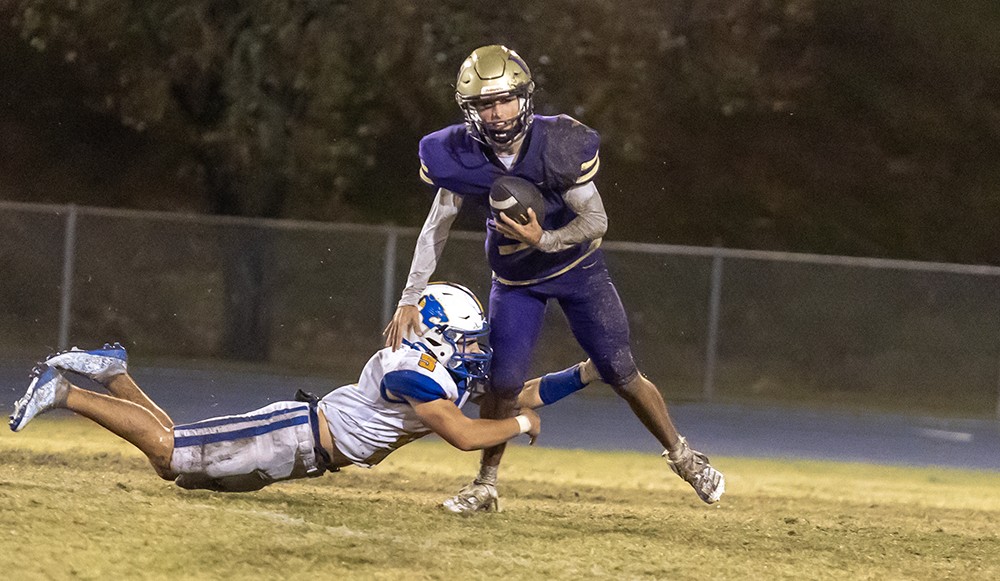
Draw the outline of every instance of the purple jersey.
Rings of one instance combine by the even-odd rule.
[[[536,115],[514,164],[507,170],[492,150],[473,139],[464,125],[453,125],[428,135],[421,140],[419,150],[421,162],[420,176],[426,182],[465,197],[477,198],[485,203],[494,179],[504,175],[512,175],[526,179],[539,186],[545,201],[545,218],[541,225],[544,230],[556,230],[568,224],[576,215],[562,197],[569,188],[592,181],[599,168],[599,135],[592,129],[565,115],[553,116]],[[594,241],[585,241],[561,252],[545,253],[500,235],[492,226],[490,217],[487,222],[486,250],[491,268],[502,281],[509,284],[527,284],[541,281],[566,271],[595,249]]]

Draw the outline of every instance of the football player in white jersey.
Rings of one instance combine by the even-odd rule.
[[[12,431],[20,431],[36,416],[52,409],[69,409],[100,424],[144,452],[158,475],[183,487],[235,492],[256,490],[277,481],[321,475],[350,465],[372,467],[403,445],[433,432],[460,450],[475,450],[502,443],[526,432],[533,443],[540,430],[540,420],[531,408],[571,393],[598,377],[590,362],[530,382],[525,394],[526,407],[513,419],[470,419],[459,411],[488,373],[492,352],[478,341],[489,333],[480,302],[468,288],[452,283],[430,283],[420,299],[421,334],[411,334],[404,342],[406,349],[381,349],[365,364],[357,383],[337,388],[321,399],[302,394],[299,401],[279,402],[252,412],[178,425],[141,390],[127,371],[127,353],[120,343],[89,351],[75,349],[49,356],[35,368],[26,394],[17,401],[9,422]],[[106,387],[108,395],[77,387],[66,378],[65,371],[77,373]]]

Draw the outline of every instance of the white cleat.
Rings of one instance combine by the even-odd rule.
[[[15,402],[14,412],[10,416],[9,424],[12,431],[17,432],[21,430],[36,416],[52,409],[64,406],[70,384],[57,369],[43,365],[39,365],[34,368],[31,375],[31,381],[24,396]]]
[[[690,448],[685,438],[681,437],[679,449],[672,451],[664,451],[662,456],[666,458],[671,469],[693,487],[699,498],[708,504],[712,504],[719,501],[725,491],[725,479],[723,474],[711,466],[707,456]]]
[[[127,372],[127,350],[117,341],[114,345],[105,344],[103,348],[86,351],[75,347],[69,350],[51,355],[44,360],[42,364],[79,374],[103,384],[115,376]]]
[[[465,486],[454,496],[446,500],[442,504],[443,508],[450,512],[457,514],[469,514],[480,511],[487,512],[500,512],[499,499],[495,485],[473,481],[473,482]]]

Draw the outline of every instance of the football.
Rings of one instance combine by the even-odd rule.
[[[534,210],[537,220],[541,225],[545,216],[545,208],[543,195],[536,185],[525,179],[514,176],[501,176],[495,180],[491,187],[490,194],[490,206],[495,218],[499,220],[499,214],[503,213],[519,224],[524,225],[530,222],[527,211],[529,207]]]

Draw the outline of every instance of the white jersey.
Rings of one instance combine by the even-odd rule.
[[[464,385],[460,386],[444,366],[430,355],[419,350],[404,346],[395,352],[388,348],[381,349],[366,363],[357,384],[346,385],[331,392],[318,403],[325,415],[337,448],[356,465],[369,468],[377,464],[394,450],[431,432],[417,416],[411,404],[446,399],[461,407],[469,397]]]

